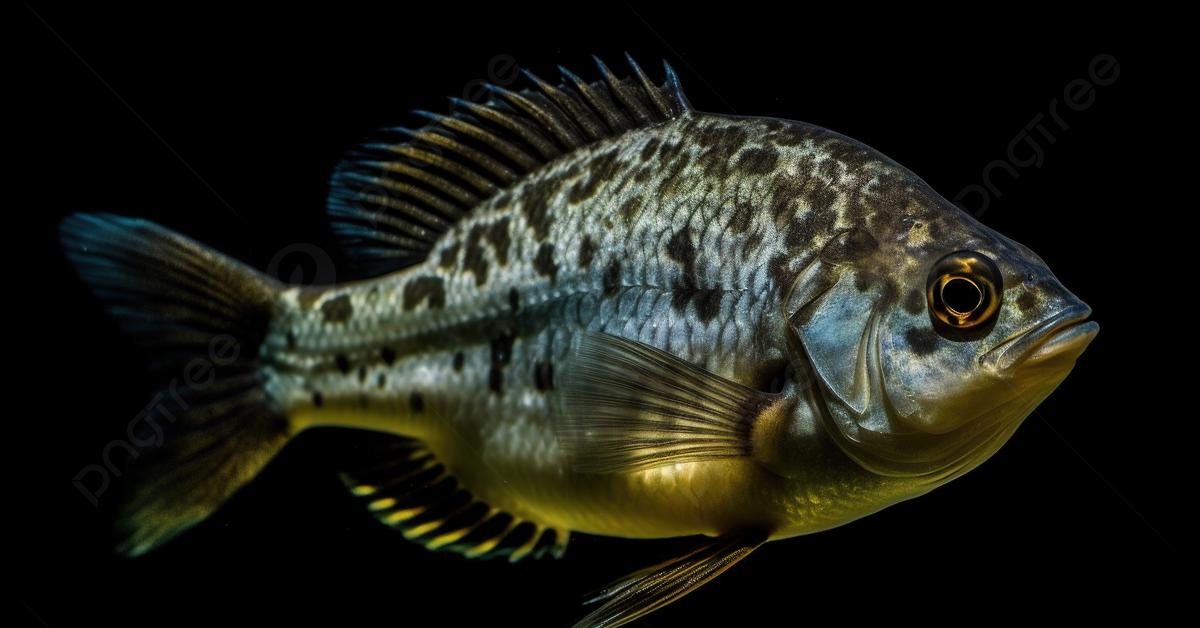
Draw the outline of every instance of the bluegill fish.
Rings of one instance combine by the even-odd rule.
[[[902,166],[854,140],[806,123],[693,111],[670,67],[658,86],[630,59],[631,77],[621,79],[600,63],[601,80],[589,83],[566,71],[557,86],[532,75],[521,92],[494,87],[486,104],[453,100],[448,114],[421,113],[425,127],[390,130],[350,155],[334,173],[328,205],[331,222],[364,279],[338,286],[289,286],[150,222],[107,215],[72,215],[60,229],[68,257],[125,330],[163,367],[178,370],[217,342],[231,348],[210,385],[182,392],[169,434],[121,510],[119,550],[135,556],[155,548],[211,514],[302,430],[329,426],[376,431],[378,444],[342,477],[376,517],[414,542],[475,557],[561,556],[571,532],[639,538],[703,535],[695,551],[622,579],[603,592],[581,626],[615,626],[635,620],[701,586],[765,542],[826,530],[929,491],[975,468],[1000,448],[1026,417],[1066,376],[1097,331],[1088,307],[1066,289],[1032,251],[975,221]]]

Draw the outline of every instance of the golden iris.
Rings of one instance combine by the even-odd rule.
[[[963,250],[948,254],[933,265],[927,283],[927,299],[930,312],[935,324],[954,330],[976,329],[992,321],[999,309],[1002,291],[1001,275],[994,262],[981,253]]]

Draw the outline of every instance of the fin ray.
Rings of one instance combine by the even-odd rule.
[[[68,217],[59,228],[64,250],[81,277],[137,346],[145,350],[153,369],[180,372],[201,357],[212,369],[213,378],[203,385],[168,385],[139,416],[146,429],[162,430],[156,447],[134,455],[137,464],[129,469],[128,495],[119,506],[117,516],[118,551],[135,556],[159,546],[205,518],[260,471],[289,438],[290,430],[284,415],[265,390],[258,358],[280,285],[240,263],[153,223],[104,214],[78,214]]]
[[[600,473],[637,471],[666,464],[751,456],[751,432],[757,418],[776,409],[780,399],[702,370],[672,355],[642,343],[603,333],[586,333],[569,367],[564,370],[560,395],[562,418],[557,425],[557,437],[574,464],[582,470]]]
[[[599,59],[595,60],[602,79],[590,84],[562,68],[563,81],[556,87],[525,71],[531,86],[517,90],[488,85],[488,101],[477,103],[452,97],[449,115],[416,111],[428,124],[418,129],[393,129],[357,148],[335,169],[326,208],[334,231],[361,275],[378,275],[424,259],[437,237],[478,204],[514,184],[522,176],[579,147],[638,128],[674,119],[690,110],[673,71],[667,65],[664,83],[657,87],[627,54],[633,77],[620,78]]]
[[[473,495],[418,441],[406,438],[378,436],[380,444],[367,455],[368,460],[358,470],[342,473],[342,479],[354,496],[364,501],[371,514],[382,523],[398,530],[408,540],[416,542],[433,551],[453,551],[470,558],[507,557],[512,563],[530,556],[537,558],[548,555],[558,558],[563,554],[569,535],[567,531],[542,525],[516,517],[489,505]]]

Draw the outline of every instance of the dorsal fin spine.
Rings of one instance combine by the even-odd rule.
[[[554,101],[572,117],[591,141],[595,141],[605,136],[605,130],[601,121],[579,101],[569,94],[551,85],[530,71],[523,69],[523,74],[539,88],[545,94]]]
[[[637,99],[627,92],[627,87],[603,62],[598,56],[593,56],[594,61],[600,70],[610,89],[621,103],[633,113],[638,126],[650,124],[652,119],[649,113]]]
[[[333,175],[328,212],[353,261],[376,274],[389,271],[427,256],[439,234],[480,204],[518,183],[525,175],[585,145],[619,135],[632,129],[648,127],[683,116],[690,109],[673,70],[664,61],[665,81],[657,87],[631,57],[626,56],[632,75],[621,79],[597,57],[595,61],[602,79],[589,84],[561,66],[562,82],[555,86],[522,69],[531,84],[519,90],[489,84],[485,103],[450,98],[450,114],[416,111],[428,124],[418,129],[400,127],[387,130],[387,135],[352,152]]]
[[[619,133],[629,129],[630,125],[621,113],[609,102],[605,102],[606,94],[600,93],[599,90],[588,84],[579,77],[564,67],[559,65],[559,70],[566,79],[574,83],[576,88],[582,93],[592,107],[600,113],[614,133]]]
[[[649,78],[642,69],[636,62],[630,53],[626,52],[625,56],[627,63],[634,72],[642,86],[644,92],[649,95],[660,115],[664,117],[670,117],[672,113],[672,109],[661,92],[652,83]]]

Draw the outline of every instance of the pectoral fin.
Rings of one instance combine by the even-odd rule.
[[[635,573],[615,582],[588,602],[604,602],[601,606],[577,623],[574,628],[593,628],[621,626],[630,623],[680,598],[707,583],[747,555],[767,540],[767,534],[760,532],[749,532],[710,539],[691,553]]]
[[[565,370],[560,391],[562,417],[558,424],[558,439],[575,468],[596,473],[636,471],[668,464],[750,456],[754,422],[779,408],[779,397],[738,384],[643,343],[603,333],[587,333],[572,361]]]

